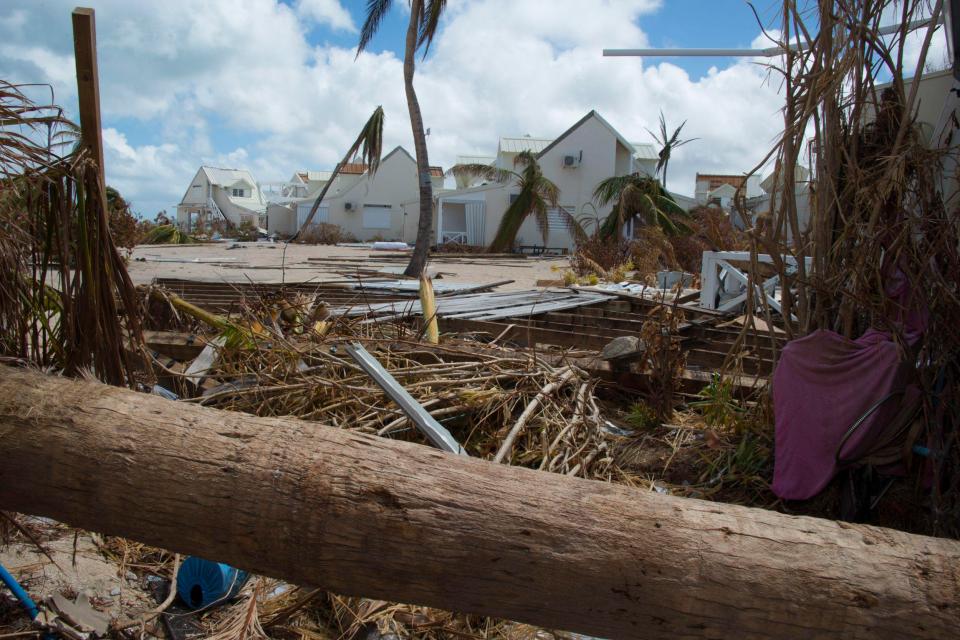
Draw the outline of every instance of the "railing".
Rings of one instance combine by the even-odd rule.
[[[462,244],[467,244],[468,239],[466,231],[443,231],[441,238],[441,244],[451,243]]]
[[[210,210],[215,214],[220,216],[228,225],[233,225],[230,221],[220,209],[212,197],[208,197],[207,205]]]
[[[707,309],[715,309],[721,311],[733,311],[745,302],[748,295],[749,279],[746,273],[730,263],[730,261],[745,262],[752,260],[750,252],[718,252],[704,251],[702,258],[700,306]],[[780,285],[779,276],[774,276],[759,283],[752,283],[757,300],[764,300],[771,308],[782,313],[780,301],[776,296],[776,288]],[[788,273],[795,273],[798,265],[796,257],[785,255],[780,258],[786,263]],[[760,263],[773,263],[772,258],[766,254],[759,254],[756,259]],[[807,274],[812,270],[812,259],[806,256],[805,263]],[[721,292],[726,292],[729,297],[721,299]]]

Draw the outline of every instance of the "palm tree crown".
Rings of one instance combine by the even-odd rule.
[[[384,119],[384,113],[381,106],[378,105],[341,161],[335,167],[326,183],[315,200],[308,215],[303,224],[289,241],[293,242],[298,238],[306,227],[310,225],[327,191],[336,179],[344,165],[350,162],[359,155],[362,163],[366,165],[368,173],[371,177],[375,175],[379,167],[382,150],[382,139]]]
[[[666,188],[667,167],[670,159],[672,150],[690,142],[696,140],[696,138],[683,140],[679,139],[680,133],[687,121],[684,121],[674,130],[672,134],[668,134],[667,127],[662,110],[660,113],[660,133],[659,135],[647,129],[648,133],[661,145],[661,149],[658,154],[659,157],[656,169],[657,173],[662,173],[662,186]]]
[[[610,238],[621,235],[624,227],[630,220],[637,219],[644,225],[660,227],[667,236],[688,234],[692,229],[683,221],[690,216],[673,198],[655,178],[636,173],[627,175],[610,177],[600,182],[594,192],[594,198],[600,207],[615,202],[614,207],[603,223],[600,230],[601,236]]]
[[[502,218],[493,241],[488,250],[492,252],[500,252],[508,250],[512,245],[521,226],[528,216],[533,216],[546,244],[549,232],[549,213],[552,208],[557,211],[578,243],[586,237],[583,229],[570,213],[558,206],[559,188],[553,182],[544,176],[534,154],[529,149],[519,153],[514,160],[514,167],[520,171],[513,171],[483,164],[459,164],[451,168],[451,173],[455,176],[479,177],[487,180],[504,183],[515,180],[520,189],[519,194],[510,204]]]

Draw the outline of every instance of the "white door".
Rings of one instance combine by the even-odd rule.
[[[297,227],[298,229],[302,227],[313,205],[313,202],[304,202],[297,205]],[[328,222],[329,207],[325,205],[321,205],[318,209],[316,214],[311,224],[318,224]]]

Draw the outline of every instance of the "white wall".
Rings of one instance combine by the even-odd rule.
[[[617,175],[625,175],[632,170],[631,153],[604,124],[595,118],[589,118],[579,127],[557,143],[540,158],[539,163],[544,176],[551,180],[560,188],[559,205],[574,212],[574,217],[579,218],[586,216],[591,218],[598,214],[601,219],[606,218],[613,206],[598,207],[595,215],[593,205],[593,191],[602,180]],[[518,232],[518,244],[543,244],[543,237],[534,219],[528,218]],[[574,239],[565,228],[551,228],[546,246],[574,249]],[[581,157],[579,166],[575,168],[563,168],[563,159],[567,154]]]
[[[416,235],[416,222],[419,210],[416,200],[418,196],[418,183],[415,161],[402,150],[396,150],[385,157],[373,179],[367,174],[358,177],[345,175],[343,183],[338,178],[325,197],[323,203],[328,210],[327,222],[338,225],[347,233],[362,241],[368,241],[377,238],[388,240],[405,240]],[[389,226],[385,228],[371,228],[364,225],[364,207],[372,208],[377,205],[389,205]],[[378,213],[371,216],[377,218],[382,217]],[[346,209],[346,203],[350,203],[351,209]]]
[[[201,168],[195,175],[188,186],[180,205],[206,205],[209,186],[209,182],[206,174]]]
[[[296,213],[294,209],[288,206],[277,204],[270,204],[267,210],[267,230],[272,233],[276,233],[281,236],[289,236],[296,232]]]

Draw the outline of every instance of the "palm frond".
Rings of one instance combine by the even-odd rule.
[[[698,139],[694,138],[683,140],[679,139],[680,134],[687,121],[685,120],[674,130],[672,134],[668,133],[667,124],[662,110],[659,115],[660,134],[645,128],[648,132],[661,147],[658,153],[658,162],[656,168],[657,173],[664,172],[664,185],[666,177],[666,169],[670,159],[672,150]]]
[[[588,240],[588,234],[583,225],[574,215],[562,207],[558,207],[557,210],[563,222],[573,239],[575,244],[578,245]]]
[[[539,172],[539,166],[536,154],[529,150],[520,151],[514,159],[514,167],[534,168]]]
[[[522,190],[517,197],[509,206],[502,217],[494,238],[489,248],[490,253],[507,252],[511,247],[524,220],[534,207],[533,194],[530,189]]]
[[[621,175],[607,178],[601,181],[594,190],[593,197],[597,204],[602,207],[619,199],[620,195],[625,187],[635,178],[631,175]]]
[[[550,207],[557,208],[559,207],[560,188],[555,184],[541,174],[537,176],[537,182],[535,190]]]
[[[684,235],[692,233],[692,229],[685,221],[691,217],[654,178],[637,174],[617,176],[606,179],[599,184],[595,190],[594,197],[601,206],[615,202],[614,208],[601,225],[600,231],[601,237],[613,237],[619,235],[625,225],[632,219],[639,219],[643,225],[660,227],[667,235]]]
[[[549,216],[549,212],[545,201],[541,198],[535,198],[533,204],[532,209],[528,215],[532,215],[541,234],[544,246],[548,241],[550,229]]]
[[[528,216],[533,216],[546,244],[549,233],[549,209],[558,209],[559,187],[542,174],[535,154],[529,151],[519,153],[513,164],[524,167],[520,174],[509,172],[519,178],[520,193],[510,205],[504,215],[490,248],[490,252],[500,252],[509,250],[513,243],[520,228]],[[576,228],[583,229],[574,221]]]
[[[347,155],[353,157],[359,152],[362,162],[368,167],[368,171],[371,177],[376,174],[381,160],[384,122],[385,116],[382,106],[378,105],[365,124]]]
[[[426,57],[430,47],[438,29],[440,18],[447,4],[447,0],[425,0],[423,6],[423,14],[420,21],[420,26],[417,45],[418,48],[423,47],[423,57]]]
[[[455,165],[448,170],[454,177],[472,177],[500,183],[508,182],[512,179],[519,179],[520,177],[517,173],[490,165],[475,163],[465,163]]]
[[[357,48],[357,57],[369,45],[378,30],[380,25],[392,6],[392,0],[367,0],[366,18],[361,29],[360,37]]]
[[[291,242],[295,241],[312,222],[326,193],[334,182],[343,166],[348,163],[359,153],[363,163],[367,164],[369,176],[374,176],[381,162],[383,127],[385,117],[382,106],[378,106],[363,127],[354,143],[348,150],[341,162],[336,165],[330,177],[316,198],[312,207],[303,224],[291,238]]]
[[[92,370],[101,381],[117,385],[135,385],[135,358],[132,354],[144,353],[140,304],[110,229],[110,204],[98,167],[85,150],[77,148],[64,157],[56,153],[51,142],[59,132],[77,129],[62,116],[63,110],[54,105],[35,105],[14,85],[0,80],[0,229],[0,355],[16,357],[75,376]],[[115,190],[111,195],[115,207],[123,200]]]

